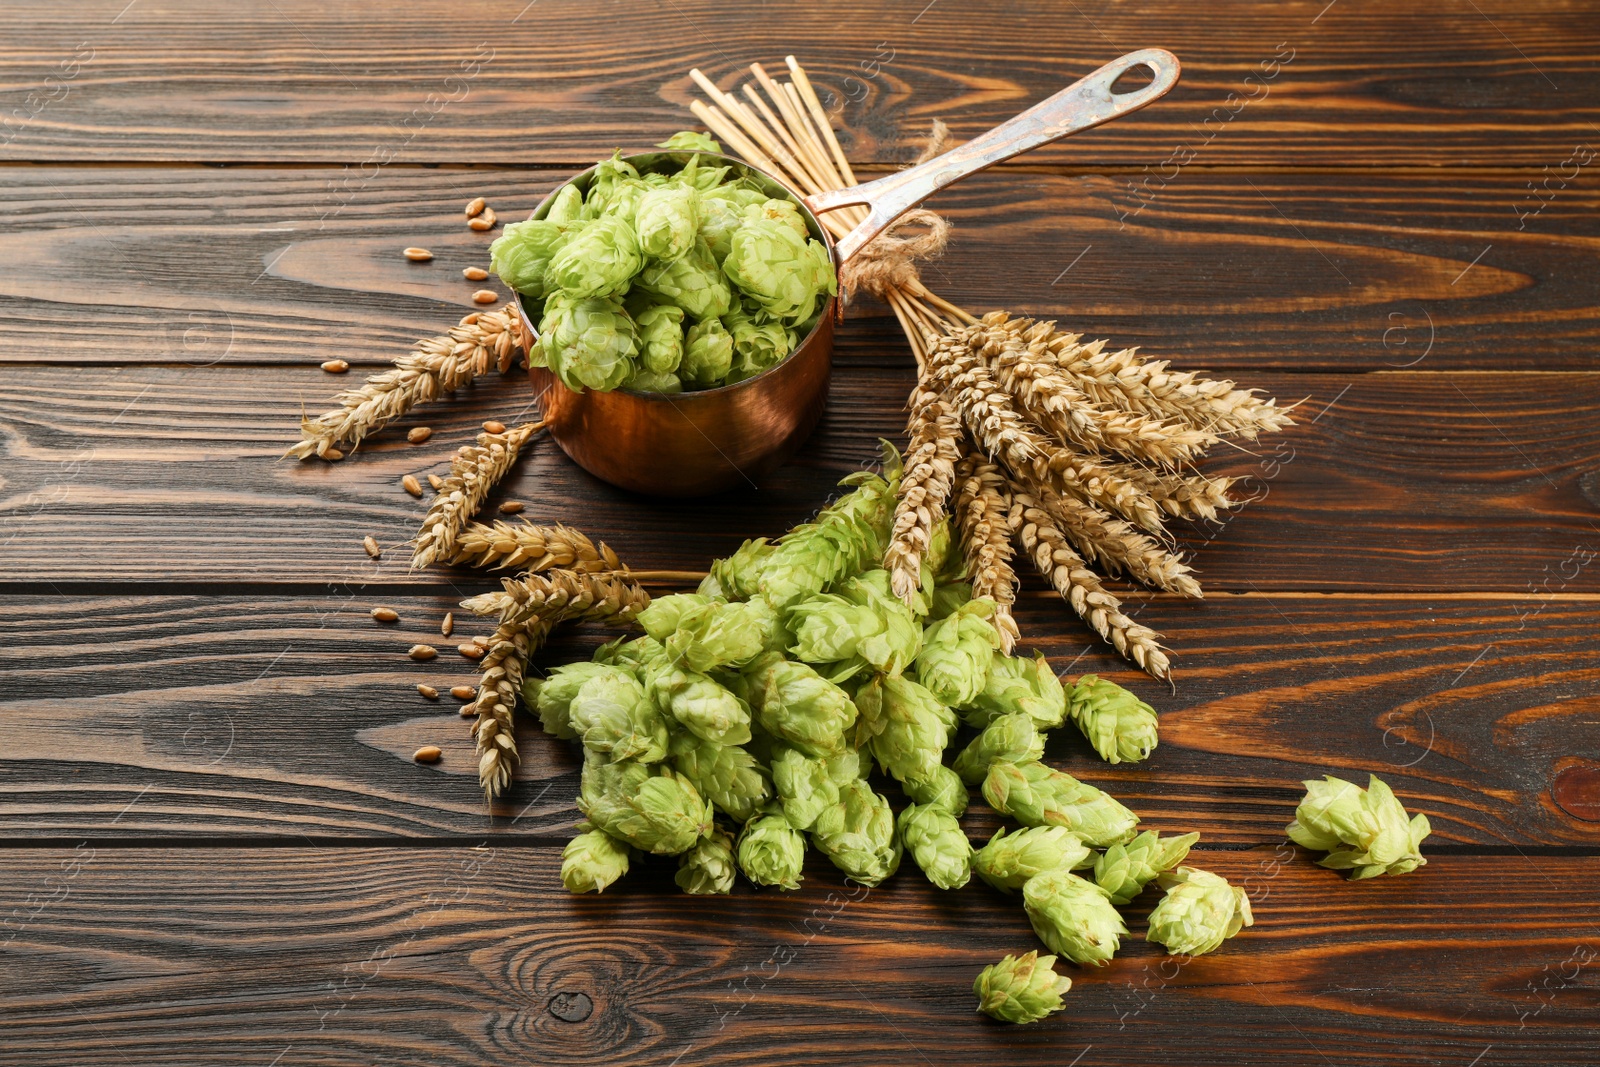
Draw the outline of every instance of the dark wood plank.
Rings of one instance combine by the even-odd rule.
[[[570,163],[656,142],[687,123],[693,65],[731,88],[755,59],[781,71],[784,54],[796,53],[842,110],[847,149],[856,160],[898,161],[915,152],[906,142],[939,115],[963,138],[994,126],[1121,53],[1156,44],[1177,52],[1186,67],[1181,85],[1158,106],[1040,154],[1043,159],[1166,170],[1189,159],[1211,164],[1542,164],[1558,162],[1600,122],[1591,86],[1600,31],[1582,4],[1485,0],[1446,17],[1371,0],[1306,0],[1265,6],[1240,0],[1211,3],[1203,19],[1183,4],[1064,6],[1039,0],[1007,6],[1002,16],[975,0],[896,6],[880,3],[771,12],[694,0],[611,9],[599,23],[592,5],[565,0],[475,8],[423,0],[381,19],[353,7],[302,0],[256,0],[205,12],[140,3],[133,10],[17,7],[0,24],[6,159],[55,160],[131,160],[321,160],[380,168],[387,161]]]
[[[1466,1064],[1489,1047],[1495,1064],[1580,1063],[1600,1041],[1593,976],[1599,936],[1583,914],[1600,861],[1592,858],[1492,859],[1441,855],[1416,874],[1348,885],[1291,848],[1191,854],[1196,863],[1251,888],[1258,922],[1215,954],[1178,963],[1141,938],[1147,902],[1138,905],[1121,955],[1102,970],[1073,969],[1067,1010],[1033,1027],[997,1026],[973,1012],[971,980],[986,963],[1036,945],[1018,901],[980,886],[939,894],[908,869],[876,890],[850,889],[818,865],[797,894],[739,891],[731,900],[678,895],[662,862],[649,863],[602,896],[573,897],[560,887],[554,849],[126,850],[90,847],[9,853],[0,904],[9,918],[0,1064],[311,1064],[749,1064],[770,1062],[779,1043],[785,1064],[981,1062],[1211,1065]]]
[[[443,689],[476,680],[472,666],[438,636],[438,622],[455,597],[398,597],[352,587],[337,597],[11,597],[0,601],[0,753],[0,833],[13,838],[196,836],[423,838],[469,834],[567,836],[576,816],[578,752],[522,722],[523,765],[511,793],[489,813],[479,793],[470,738],[452,697],[427,702],[412,687],[421,680]],[[1053,737],[1051,759],[1112,791],[1162,831],[1200,830],[1208,842],[1247,844],[1279,841],[1307,778],[1377,772],[1436,827],[1436,841],[1496,845],[1600,845],[1591,775],[1600,743],[1594,696],[1600,653],[1593,622],[1600,597],[1528,598],[1220,596],[1195,605],[1158,597],[1133,603],[1139,619],[1165,632],[1178,655],[1175,692],[1130,672],[1042,593],[1026,598],[1020,614],[1023,633],[1066,677],[1097,671],[1132,687],[1162,713],[1162,744],[1143,765],[1107,767],[1067,728]],[[586,657],[605,633],[568,634],[538,657],[540,667]],[[446,754],[437,766],[414,765],[410,755],[422,744],[439,744]],[[442,648],[439,660],[418,665],[404,655],[419,640]],[[403,622],[382,627],[367,615],[377,602],[396,607]],[[996,824],[979,803],[968,825],[985,836]]]
[[[4,507],[0,514],[0,576],[16,590],[45,591],[47,583],[102,581],[407,584],[444,581],[438,574],[412,575],[403,549],[426,505],[399,489],[402,474],[444,470],[453,448],[469,439],[482,419],[512,416],[531,401],[525,380],[500,381],[405,420],[437,429],[424,447],[390,431],[340,465],[280,461],[304,409],[319,410],[332,390],[349,381],[312,368],[14,367],[0,383],[0,426],[5,433]],[[1288,402],[1304,399],[1300,424],[1252,454],[1224,450],[1208,469],[1253,478],[1246,489],[1259,495],[1220,531],[1190,530],[1183,537],[1211,590],[1526,591],[1581,547],[1600,548],[1594,509],[1600,505],[1600,374],[1409,373],[1363,375],[1250,374],[1247,380]],[[911,370],[900,357],[871,361],[840,353],[830,409],[817,436],[761,489],[690,503],[646,500],[614,490],[577,469],[550,442],[539,442],[503,487],[503,496],[527,501],[529,518],[575,523],[613,544],[635,568],[699,569],[749,536],[778,533],[815,512],[842,474],[874,459],[879,437],[899,438]],[[1600,569],[1589,565],[1561,578],[1566,592],[1600,592]],[[359,544],[368,533],[390,548],[380,563],[369,560]]]
[[[1294,370],[1475,369],[1592,369],[1600,336],[1590,265],[1600,244],[1600,196],[1592,183],[1576,182],[1534,216],[1525,173],[1450,174],[1221,173],[1195,168],[1157,195],[1130,195],[1122,178],[1013,171],[982,173],[934,201],[958,227],[947,255],[927,268],[928,281],[943,295],[979,312],[997,307],[1062,319],[1085,331],[1192,366]],[[460,277],[461,267],[482,263],[490,237],[464,228],[461,205],[483,193],[509,221],[528,212],[557,179],[556,173],[460,168],[394,168],[335,197],[346,176],[333,169],[56,167],[13,169],[0,208],[0,362],[318,363],[334,357],[373,364],[455,321],[475,288]],[[840,342],[846,354],[905,352],[884,307],[866,300]],[[436,252],[431,264],[409,264],[398,252],[417,243]]]

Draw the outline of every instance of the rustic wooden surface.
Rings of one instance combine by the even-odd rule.
[[[0,978],[0,1064],[910,1064],[1590,1064],[1600,1057],[1600,635],[1600,302],[1597,297],[1600,22],[1594,4],[1479,0],[1444,8],[1356,0],[1192,5],[1029,2],[729,8],[694,0],[605,8],[563,0],[365,5],[97,1],[0,9]],[[455,700],[423,701],[413,684],[470,681],[466,659],[414,664],[402,652],[488,577],[459,570],[409,574],[402,547],[423,507],[399,490],[401,475],[437,470],[480,421],[527,405],[522,382],[491,380],[401,423],[435,428],[422,447],[388,433],[339,466],[279,461],[299,415],[352,381],[316,369],[336,356],[367,370],[463,312],[488,238],[461,226],[460,204],[478,193],[515,219],[571,168],[684,127],[691,65],[732,88],[744,63],[796,53],[834,100],[846,150],[865,174],[909,160],[934,116],[972,136],[1126,49],[1170,47],[1186,64],[1180,88],[1141,114],[972,179],[934,201],[958,226],[929,283],[964,306],[1038,313],[1301,403],[1293,430],[1212,468],[1250,477],[1258,498],[1224,526],[1183,532],[1211,595],[1202,603],[1131,592],[1129,604],[1177,650],[1173,692],[1129,672],[1036,584],[1019,609],[1027,640],[1067,674],[1098,671],[1134,687],[1162,711],[1162,746],[1145,765],[1110,768],[1063,735],[1050,757],[1127,800],[1153,828],[1204,834],[1197,860],[1250,890],[1259,923],[1215,955],[1176,966],[1135,933],[1108,969],[1076,972],[1068,1010],[1033,1028],[998,1027],[972,1013],[969,983],[982,964],[1033,944],[1018,903],[981,887],[940,895],[909,870],[867,894],[814,864],[800,893],[685,899],[656,862],[597,899],[560,890],[557,854],[574,818],[575,754],[530,731],[510,795],[485,807]],[[860,306],[838,339],[831,406],[816,439],[760,490],[686,507],[624,497],[540,444],[504,488],[534,518],[577,522],[641,566],[682,569],[806,517],[899,426],[910,361],[882,307]],[[1302,777],[1373,772],[1434,823],[1429,866],[1406,877],[1350,885],[1283,841]],[[540,662],[581,655],[603,634],[564,635]],[[409,760],[423,742],[445,749],[436,767]],[[438,254],[420,267],[396,254],[413,243]],[[392,628],[367,617],[376,602],[401,612]],[[976,838],[997,824],[978,809],[965,822]],[[359,547],[368,533],[389,548],[375,563]]]

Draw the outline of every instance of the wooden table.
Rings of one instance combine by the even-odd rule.
[[[1593,4],[1530,0],[1147,3],[752,5],[737,11],[694,0],[658,4],[90,0],[6,6],[1,18],[0,439],[0,668],[0,1063],[9,1064],[1422,1064],[1586,1064],[1600,1058],[1600,394],[1596,254],[1600,249],[1600,19]],[[1162,746],[1146,764],[1108,769],[1063,735],[1051,757],[1127,800],[1154,829],[1203,833],[1194,859],[1251,890],[1258,924],[1215,954],[1177,966],[1136,933],[1109,968],[1076,972],[1068,1010],[1040,1026],[1004,1028],[973,1015],[969,984],[981,965],[1034,944],[1019,904],[979,886],[941,895],[909,868],[879,890],[849,890],[821,863],[799,893],[685,898],[657,862],[597,899],[561,891],[558,853],[574,819],[575,754],[530,730],[512,793],[486,812],[464,723],[412,688],[471,681],[454,652],[421,666],[404,657],[484,575],[408,571],[403,547],[424,506],[399,490],[403,473],[437,471],[484,418],[517,414],[531,397],[521,380],[490,381],[404,421],[435,430],[422,447],[391,431],[340,465],[280,461],[301,412],[464,313],[489,236],[465,229],[460,207],[477,194],[514,219],[573,168],[686,127],[692,65],[732,88],[745,64],[796,54],[835,100],[851,160],[879,174],[913,157],[932,117],[969,138],[1121,52],[1152,44],[1183,57],[1183,84],[1146,112],[977,177],[933,202],[958,228],[929,282],[966,307],[1035,313],[1301,402],[1293,430],[1211,468],[1253,477],[1260,497],[1223,529],[1187,533],[1209,595],[1201,605],[1134,593],[1129,601],[1177,650],[1175,693],[1128,671],[1037,585],[1020,611],[1026,640],[1069,674],[1098,670],[1134,687],[1162,711]],[[686,569],[809,515],[882,436],[898,438],[912,362],[883,307],[859,306],[839,341],[830,411],[812,443],[760,489],[693,506],[636,500],[596,482],[542,443],[504,489],[536,519],[577,523],[642,567]],[[1284,841],[1302,778],[1372,771],[1435,825],[1421,872],[1351,885]],[[409,759],[423,742],[445,748],[436,767]],[[397,628],[371,622],[375,603],[401,612]],[[317,369],[333,357],[356,367],[342,380]],[[400,257],[408,244],[437,253],[427,266]]]

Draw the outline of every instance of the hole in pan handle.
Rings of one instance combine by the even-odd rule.
[[[1105,65],[1014,118],[928,162],[862,185],[805,196],[803,203],[816,215],[858,203],[870,207],[868,217],[837,243],[838,261],[846,262],[894,220],[933,193],[969,175],[1027,151],[1136,111],[1166,94],[1178,82],[1181,66],[1176,56],[1161,48],[1150,48],[1133,51]],[[1154,73],[1150,83],[1127,92],[1113,93],[1112,87],[1124,74],[1142,66]]]

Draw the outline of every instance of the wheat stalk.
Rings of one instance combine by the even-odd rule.
[[[525,522],[515,526],[498,520],[491,526],[475,523],[467,525],[455,540],[451,563],[486,569],[501,569],[517,567],[536,572],[562,568],[594,573],[627,571],[614,551],[602,542],[596,542],[577,529],[563,525],[545,526]]]
[[[997,606],[991,620],[1000,635],[1004,651],[1010,653],[1020,635],[1012,610],[1016,597],[1017,577],[1010,563],[1013,553],[1009,520],[1011,501],[1006,489],[1006,481],[998,466],[969,451],[961,459],[956,467],[957,498],[954,516],[957,534],[964,549],[965,567],[974,597],[989,597]]]
[[[303,460],[315,455],[330,459],[354,449],[361,441],[417,405],[452,392],[496,366],[503,372],[509,369],[516,351],[516,305],[508,303],[497,310],[466,315],[449,333],[417,342],[411,353],[395,358],[395,368],[368,378],[361,387],[340,393],[332,399],[339,406],[315,418],[302,418],[302,439],[284,453]]]
[[[532,652],[543,643],[553,628],[554,622],[536,617],[498,626],[480,663],[481,674],[473,707],[476,717],[472,730],[477,746],[480,785],[490,799],[503,793],[509,784],[519,756],[514,735],[514,713],[524,674]]]
[[[1120,652],[1154,677],[1165,679],[1170,675],[1169,658],[1159,643],[1160,634],[1139,624],[1122,612],[1120,602],[1102,586],[1098,578],[1067,542],[1066,536],[1049,513],[1021,487],[1014,483],[1011,487],[1012,505],[1010,524],[1020,543],[1041,574],[1091,627]]]
[[[411,568],[416,569],[453,556],[459,534],[477,513],[488,494],[510,469],[528,440],[545,425],[543,420],[519,425],[500,433],[485,432],[478,435],[475,445],[463,447],[452,460],[451,473],[434,499],[416,536]]]
[[[908,430],[909,443],[904,458],[904,469],[898,490],[890,543],[883,559],[895,594],[911,604],[921,584],[922,563],[934,528],[945,516],[956,463],[960,459],[962,430],[958,412],[937,392],[921,387],[912,393]]]

